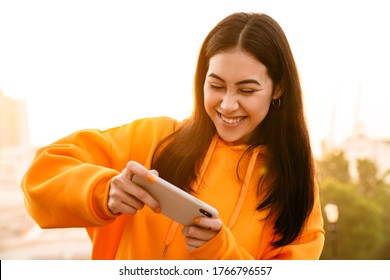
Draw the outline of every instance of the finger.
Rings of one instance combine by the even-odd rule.
[[[153,210],[153,211],[157,212],[161,211],[159,209],[160,207],[159,202],[145,190],[134,183],[132,181],[129,186],[129,189],[131,189],[131,192],[132,196],[139,200],[141,203],[145,204]]]
[[[221,220],[217,218],[198,217],[197,216],[194,220],[195,225],[202,228],[213,231],[218,231],[222,228],[223,224]]]
[[[132,180],[133,175],[137,175],[143,177],[147,177],[150,173],[148,169],[147,169],[142,165],[137,162],[133,161],[129,161],[126,166],[125,171],[126,178],[129,178],[127,179]]]
[[[127,192],[127,187],[130,182],[125,178],[123,174],[122,174],[113,178],[113,179],[110,185],[109,194],[107,204],[110,211],[114,214],[125,213],[129,213],[131,214],[142,208],[144,204],[133,196],[131,193]]]
[[[189,251],[191,251],[196,249],[198,247],[191,246],[189,245],[185,248]]]
[[[187,243],[187,250],[193,250],[205,244],[207,241],[191,238],[186,237],[185,240],[186,245]]]
[[[194,226],[183,227],[182,233],[186,238],[202,241],[207,241],[214,237],[217,233],[216,231],[213,231],[206,229]],[[192,243],[192,245],[195,245],[195,243]]]
[[[114,210],[110,210],[113,214],[117,215],[118,214],[128,214],[132,215],[136,214],[139,209],[137,209],[124,203],[119,203],[118,205],[117,203],[113,209]]]
[[[144,203],[135,197],[131,195],[126,195],[122,197],[122,199],[121,203],[128,206],[129,207],[134,209],[135,211],[140,210],[144,207],[145,203]]]
[[[146,203],[152,210],[158,213],[160,212],[159,207],[159,203],[145,190],[126,178],[123,173],[114,177],[110,185],[109,195],[108,202],[108,207],[113,214],[122,213],[133,213],[143,208]]]
[[[158,171],[153,169],[154,170],[150,170],[149,172],[156,176],[160,176],[159,175]]]
[[[137,162],[133,161],[129,161],[125,169],[124,173],[126,177],[130,182],[125,189],[127,193],[135,197],[141,202],[145,204],[152,209],[155,213],[160,213],[160,206],[158,201],[152,197],[149,193],[139,186],[135,184],[132,180],[133,176],[136,175],[148,178],[148,180],[155,180],[151,174],[155,174],[157,176],[159,172],[155,171],[150,171],[142,165]]]

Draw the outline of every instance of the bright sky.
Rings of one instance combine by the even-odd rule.
[[[368,134],[376,138],[390,138],[390,83],[390,51],[389,32],[390,20],[387,1],[373,0],[336,0],[318,1],[290,0],[247,1],[243,0],[141,1],[118,0],[114,1],[93,0],[42,1],[1,0],[0,5],[0,87],[6,96],[27,99],[29,112],[30,138],[33,145],[47,144],[73,131],[84,128],[97,128],[104,129],[122,124],[141,117],[165,115],[180,119],[189,116],[192,108],[192,83],[197,53],[204,38],[213,26],[231,12],[244,11],[264,12],[277,20],[284,30],[290,42],[302,79],[307,117],[314,147],[318,150],[321,140],[332,135],[335,142],[340,142],[352,132],[357,101],[360,92],[360,118]]]

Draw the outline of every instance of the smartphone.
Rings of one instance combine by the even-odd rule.
[[[205,216],[210,218],[214,218],[218,217],[218,211],[213,207],[181,189],[161,178],[153,174],[152,175],[155,180],[152,182],[146,178],[134,175],[132,181],[147,191],[160,203],[161,213],[179,223],[185,226],[194,225],[193,221],[195,217]]]

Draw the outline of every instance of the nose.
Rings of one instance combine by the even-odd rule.
[[[221,102],[220,107],[225,113],[230,113],[235,111],[239,109],[239,103],[237,99],[237,94],[232,92],[227,92],[227,93],[223,95]]]

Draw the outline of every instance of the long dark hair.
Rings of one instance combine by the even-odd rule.
[[[265,14],[247,13],[235,13],[225,18],[212,29],[202,44],[198,59],[194,83],[194,110],[190,118],[185,121],[181,129],[177,131],[161,142],[155,153],[152,167],[159,171],[160,175],[188,192],[192,192],[191,185],[194,181],[205,154],[216,131],[213,123],[207,114],[204,107],[204,95],[203,88],[210,58],[215,54],[238,47],[252,55],[265,65],[275,88],[278,87],[282,92],[279,107],[271,107],[266,117],[256,130],[255,137],[252,137],[249,147],[265,145],[271,156],[267,167],[268,171],[264,178],[259,179],[259,190],[264,182],[271,185],[267,189],[266,195],[258,206],[258,210],[268,209],[275,222],[274,227],[275,233],[281,236],[272,245],[281,246],[291,243],[299,234],[313,206],[314,200],[314,166],[309,137],[304,115],[301,86],[297,69],[287,38],[278,23]]]

